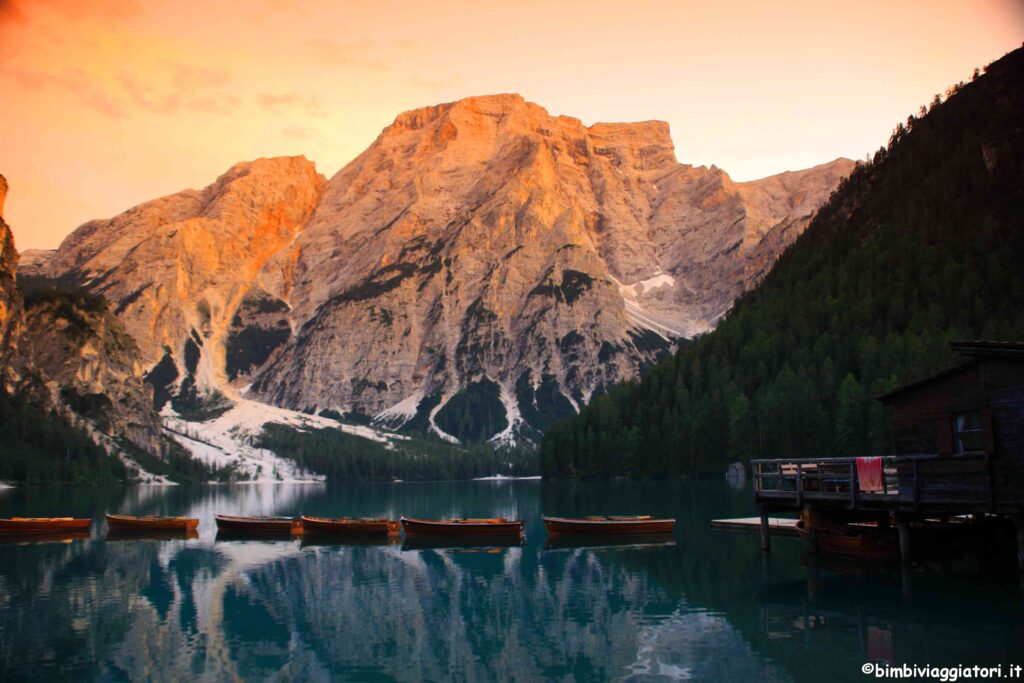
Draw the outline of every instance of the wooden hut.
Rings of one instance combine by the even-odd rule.
[[[902,555],[908,560],[907,525],[916,521],[960,515],[1004,515],[1018,520],[1019,560],[1024,571],[1024,342],[971,341],[950,344],[963,361],[952,368],[879,397],[892,411],[897,453],[874,460],[873,485],[867,488],[858,473],[866,458],[828,458],[753,460],[755,495],[762,512],[762,544],[767,548],[767,518],[769,511],[804,510],[808,506],[835,519],[875,519],[886,524],[892,516],[900,528]]]
[[[955,342],[950,346],[965,359],[964,363],[931,377],[902,387],[880,397],[881,401],[891,407],[897,452],[902,454],[935,453],[946,455],[973,452],[985,452],[1003,458],[1024,461],[1024,342]]]

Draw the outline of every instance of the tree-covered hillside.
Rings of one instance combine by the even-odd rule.
[[[1017,49],[966,83],[958,84],[896,128],[887,146],[853,171],[758,288],[743,296],[716,330],[653,367],[639,383],[622,384],[547,432],[541,447],[542,469],[547,476],[663,476],[721,471],[727,462],[754,458],[892,452],[890,417],[873,396],[955,363],[947,343],[957,339],[1024,339],[1024,49]]]

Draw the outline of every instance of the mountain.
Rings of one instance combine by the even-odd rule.
[[[38,403],[55,407],[69,421],[79,420],[86,429],[94,432],[97,441],[116,449],[116,441],[125,440],[148,454],[161,455],[168,449],[161,439],[161,424],[152,407],[152,390],[146,385],[136,343],[100,297],[63,290],[40,290],[28,293],[24,300],[24,328],[18,339],[18,357],[14,364],[19,376],[18,391]]]
[[[304,158],[263,159],[236,165],[204,191],[189,190],[137,206],[110,220],[92,221],[73,232],[56,252],[32,254],[31,275],[82,287],[105,298],[137,344],[160,410],[166,405],[191,419],[210,419],[249,398],[308,413],[346,417],[468,440],[513,436],[526,425],[541,430],[557,416],[568,415],[614,382],[634,377],[680,340],[711,329],[738,295],[758,282],[854,164],[847,160],[740,184],[719,169],[678,164],[666,123],[583,124],[577,119],[553,115],[513,94],[467,99],[403,113],[367,150],[326,182]]]
[[[728,462],[754,458],[814,456],[894,452],[890,418],[873,396],[952,365],[951,339],[1024,339],[1024,101],[1024,49],[1019,49],[988,66],[985,74],[949,89],[946,101],[937,96],[925,113],[898,125],[887,147],[880,148],[870,163],[859,164],[757,288],[742,296],[717,329],[653,367],[640,382],[620,386],[547,432],[541,446],[542,470],[549,476],[654,476],[721,471]]]
[[[22,322],[20,297],[16,288],[16,272],[18,257],[11,231],[3,218],[4,205],[8,190],[8,184],[6,178],[0,174],[0,368],[6,370],[9,366],[11,356]],[[7,377],[3,375],[0,379],[0,384],[6,383]]]
[[[204,191],[187,191],[140,205],[112,219],[86,223],[70,235],[42,268],[36,265],[32,272],[83,287],[107,300],[139,346],[143,362],[149,370],[168,353],[174,358],[174,371],[190,377],[179,389],[187,393],[195,382],[207,390],[225,386],[224,361],[225,338],[239,306],[268,259],[293,241],[315,206],[323,180],[311,163],[301,158],[282,158],[237,164]]]
[[[94,338],[97,310],[80,308],[81,294],[70,297],[48,297],[45,305],[38,296],[24,297],[17,284],[18,257],[10,230],[3,218],[3,207],[8,189],[7,179],[0,175],[0,479],[35,482],[104,480],[145,474],[131,458],[113,458],[104,446],[114,446],[115,453],[123,439],[136,439],[154,452],[160,452],[159,423],[145,399],[133,406],[126,400],[135,388],[143,398],[151,395],[138,370],[135,377],[109,370],[108,361],[131,363],[133,341],[126,335],[116,333],[119,323],[110,316],[105,321],[110,335]],[[118,394],[113,402],[101,391],[93,392],[98,377],[111,374],[106,383]],[[56,378],[46,371],[58,369]],[[146,452],[133,444],[131,448]]]

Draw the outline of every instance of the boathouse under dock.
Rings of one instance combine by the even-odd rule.
[[[799,511],[809,527],[871,524],[884,531],[894,522],[898,530],[900,556],[905,561],[912,558],[911,526],[963,530],[965,524],[1015,524],[1019,567],[1024,571],[1024,342],[973,341],[950,344],[963,362],[941,373],[900,388],[877,398],[891,408],[897,453],[883,456],[753,460],[752,467],[756,501],[761,512],[761,548],[769,551],[769,514]]]

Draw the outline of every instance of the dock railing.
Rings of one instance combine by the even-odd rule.
[[[993,494],[990,456],[982,451],[948,456],[928,454],[882,456],[882,491],[863,491],[858,477],[857,457],[843,457],[791,459],[760,459],[751,461],[755,496],[759,503],[798,508],[809,502],[839,505],[851,508],[886,509],[950,508],[967,506],[974,508],[992,507]]]

